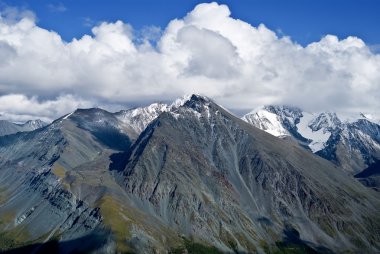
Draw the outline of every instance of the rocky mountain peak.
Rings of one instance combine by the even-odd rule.
[[[288,117],[297,118],[302,117],[302,110],[299,108],[294,106],[282,105],[265,105],[263,108],[268,111],[284,117]]]
[[[336,113],[328,112],[324,112],[320,114],[307,125],[314,131],[314,132],[320,130],[320,129],[333,130],[340,127],[342,123],[340,119],[338,117]]]
[[[183,106],[191,108],[196,111],[200,113],[204,111],[206,107],[209,107],[212,102],[210,99],[204,96],[193,94],[183,105]]]
[[[43,121],[39,119],[35,119],[37,120],[30,120],[24,123],[23,126],[27,126],[31,128],[36,129],[43,127],[47,125],[48,124]]]
[[[272,105],[267,105],[242,117],[243,120],[277,137],[291,136],[297,140],[301,145],[324,158],[332,161],[341,166],[351,174],[357,173],[364,168],[380,158],[380,143],[379,126],[376,121],[376,117],[369,114],[348,114],[333,112],[307,112],[295,107]]]

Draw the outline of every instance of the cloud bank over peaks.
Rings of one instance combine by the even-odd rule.
[[[58,33],[39,27],[30,12],[8,14],[2,11],[0,22],[0,110],[2,117],[18,120],[31,116],[52,119],[71,111],[76,107],[104,106],[121,105],[126,107],[147,104],[158,100],[170,101],[185,94],[197,93],[209,96],[226,107],[236,109],[250,109],[263,104],[291,104],[310,110],[328,110],[374,112],[380,107],[380,55],[372,52],[360,38],[350,37],[341,40],[333,35],[326,35],[320,40],[304,47],[294,42],[288,36],[280,37],[262,24],[256,27],[239,19],[232,18],[228,6],[214,3],[198,5],[183,18],[172,20],[163,31],[159,31],[155,28],[142,33],[133,30],[132,26],[121,21],[102,23],[92,28],[92,33],[66,43]],[[156,43],[152,44],[152,36],[156,39]]]
[[[44,121],[48,122],[57,117],[57,116],[61,116],[78,108],[87,108],[93,106],[94,102],[85,101],[70,95],[59,96],[53,100],[45,100],[41,102],[35,97],[31,97],[29,98],[24,95],[18,94],[11,94],[7,95],[0,96],[0,115],[2,119],[6,119],[15,122],[23,122],[27,121],[31,119],[40,119]]]

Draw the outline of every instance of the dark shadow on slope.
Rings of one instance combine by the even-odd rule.
[[[356,178],[363,178],[370,177],[375,175],[379,175],[380,177],[380,160],[378,160],[372,164],[368,167],[359,173],[354,176]]]
[[[38,243],[24,246],[11,249],[10,250],[0,251],[1,254],[28,254],[32,253],[35,254],[39,254],[68,253],[73,254],[86,253],[90,253],[95,251],[99,249],[106,244],[108,238],[105,232],[97,233],[93,233],[89,235],[76,239],[60,242],[54,240],[44,243]]]
[[[380,160],[377,160],[377,161],[359,173],[354,176],[357,180],[361,182],[364,186],[372,188],[377,191],[380,191]]]
[[[128,163],[132,160],[133,160],[132,156],[132,152],[135,159],[140,157],[149,141],[154,131],[155,126],[159,125],[159,121],[158,120],[154,120],[153,122],[149,124],[145,130],[140,134],[138,138],[131,147],[127,151],[118,153],[115,153],[110,156],[110,160],[111,162],[109,168],[109,170],[114,171],[112,170],[119,171],[123,171]]]
[[[272,220],[267,217],[260,217],[256,220],[263,225],[268,226],[273,226],[273,224]]]
[[[119,132],[116,128],[111,127],[108,129],[106,128],[94,131],[91,132],[98,141],[104,145],[111,149],[123,151],[127,151],[130,147],[131,146],[131,142],[128,136]]]
[[[118,129],[118,121],[113,114],[101,109],[97,108],[91,108],[89,109],[77,109],[73,115],[69,118],[80,128],[89,131],[97,140],[97,141],[111,149],[116,150],[123,151],[127,151],[131,145],[131,141],[129,137],[124,133]]]
[[[323,246],[315,246],[315,244],[300,239],[300,235],[298,231],[292,227],[288,225],[287,225],[283,231],[284,235],[283,241],[281,242],[277,242],[276,244],[279,249],[281,252],[279,253],[299,253],[316,254],[320,253],[327,254],[333,254],[334,252],[327,248]]]
[[[125,168],[128,162],[128,160],[130,156],[130,152],[118,152],[120,153],[115,153],[109,156],[111,162],[109,168],[110,171],[114,171],[112,170],[119,171],[123,171]]]

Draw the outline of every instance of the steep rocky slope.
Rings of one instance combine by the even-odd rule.
[[[377,192],[363,186],[329,162],[304,150],[298,146],[272,136],[235,117],[207,98],[195,95],[179,100],[168,106],[153,105],[145,110],[138,109],[133,113],[112,113],[99,109],[81,109],[58,119],[46,127],[32,131],[0,137],[0,249],[26,250],[37,253],[53,241],[56,252],[68,253],[74,251],[105,253],[165,253],[183,248],[189,245],[210,250],[212,245],[225,252],[258,253],[274,251],[290,241],[290,250],[298,246],[324,252],[331,251],[340,253],[362,250],[369,253],[379,251],[380,233],[380,200]]]
[[[106,119],[103,113],[101,117],[107,125],[102,125],[95,116],[94,110],[78,111],[69,117],[60,118],[48,126],[34,131],[5,136],[0,138],[0,173],[1,185],[0,213],[1,221],[0,225],[1,233],[0,248],[10,248],[25,244],[39,242],[45,242],[56,239],[63,241],[80,237],[96,231],[102,232],[105,228],[101,226],[102,218],[98,207],[91,206],[89,202],[84,202],[82,197],[91,192],[86,185],[79,186],[80,193],[76,192],[74,184],[80,176],[79,172],[75,170],[75,176],[69,176],[69,171],[110,153],[108,143],[115,135],[119,142],[113,142],[112,146],[120,146],[120,141],[128,148],[130,143],[126,137],[122,140],[117,135],[121,131],[116,131],[110,135],[112,127],[106,128],[111,119]],[[74,246],[68,248],[81,249],[81,242]],[[92,179],[89,178],[81,181],[89,185]],[[92,121],[86,121],[89,117]]]
[[[338,252],[363,249],[374,251],[379,248],[379,201],[374,192],[355,181],[328,162],[296,146],[291,146],[286,142],[265,133],[236,118],[208,99],[194,96],[175,111],[161,114],[140,136],[124,160],[124,166],[119,167],[119,181],[140,209],[162,218],[166,224],[182,233],[216,245],[222,250],[231,251],[231,246],[235,246],[242,251],[255,252],[282,240],[284,233],[290,229],[299,233],[302,240],[317,249],[327,248]]]

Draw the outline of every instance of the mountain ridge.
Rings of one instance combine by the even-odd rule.
[[[261,129],[262,129],[278,137],[291,137],[298,141],[301,145],[316,154],[335,163],[343,168],[352,175],[356,174],[380,158],[380,125],[374,116],[368,117],[361,113],[356,116],[343,116],[339,113],[329,112],[310,113],[303,111],[299,108],[286,106],[263,106],[243,116],[242,119]]]
[[[8,242],[0,242],[0,248],[14,248],[26,242],[46,242],[54,238],[64,242],[95,234],[104,236],[93,240],[101,243],[97,252],[106,253],[126,252],[149,253],[164,253],[177,248],[186,248],[186,240],[215,246],[226,254],[237,250],[243,253],[250,253],[279,250],[276,242],[286,241],[290,231],[296,239],[292,241],[317,251],[330,250],[336,252],[364,249],[371,253],[379,250],[380,228],[378,224],[380,201],[378,193],[360,184],[331,163],[291,143],[273,136],[236,117],[207,97],[192,95],[173,103],[172,109],[156,114],[141,132],[131,124],[145,123],[146,117],[137,118],[137,122],[120,119],[120,114],[98,109],[80,109],[61,117],[42,129],[0,137],[0,217],[9,219],[0,221],[0,232]],[[87,251],[79,245],[68,246],[63,244],[58,246],[63,253],[75,250]],[[147,111],[141,110],[131,118]],[[44,222],[46,226],[33,229]],[[26,196],[33,196],[28,203]]]

